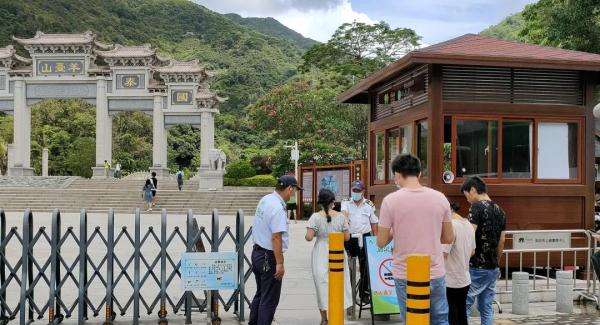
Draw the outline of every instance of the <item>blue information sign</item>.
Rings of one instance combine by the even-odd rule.
[[[238,280],[237,263],[237,252],[210,252],[206,253],[194,252],[183,252],[181,260],[181,265],[180,269],[183,289],[185,291],[218,290],[233,290],[237,288]]]
[[[376,243],[377,238],[374,236],[370,236],[364,238],[365,242],[367,255],[369,276],[371,289],[372,315],[389,314],[395,314],[399,313],[399,308],[393,275],[392,274],[392,255],[393,241],[383,248],[379,248]]]

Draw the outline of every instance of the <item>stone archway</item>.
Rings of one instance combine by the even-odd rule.
[[[206,178],[206,183],[201,182],[201,188],[215,188],[215,179],[220,177],[222,185],[222,170],[214,168],[210,160],[210,152],[214,153],[214,114],[218,113],[217,105],[224,100],[209,90],[207,83],[210,73],[196,61],[179,61],[160,57],[150,45],[130,46],[105,44],[98,41],[96,35],[91,32],[79,34],[46,34],[38,31],[33,38],[12,38],[28,51],[30,58],[18,56],[12,44],[0,49],[0,110],[14,114],[14,164],[8,169],[11,175],[32,175],[31,160],[31,105],[41,99],[78,98],[96,105],[96,139],[94,177],[105,177],[104,161],[112,162],[112,114],[123,111],[140,111],[153,115],[153,163],[151,169],[164,177],[169,174],[167,166],[167,145],[165,127],[177,123],[197,125],[201,126],[202,148],[202,162],[199,170],[200,178]]]

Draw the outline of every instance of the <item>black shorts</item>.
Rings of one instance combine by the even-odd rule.
[[[287,205],[287,210],[296,210],[297,204],[295,203],[289,203],[285,204]]]

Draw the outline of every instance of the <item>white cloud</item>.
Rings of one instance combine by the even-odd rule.
[[[195,2],[205,6],[210,9],[222,13],[229,13],[233,12],[246,17],[265,17],[269,16],[275,18],[283,24],[307,37],[323,42],[326,42],[337,28],[344,23],[356,21],[367,23],[375,23],[364,13],[358,12],[353,9],[350,0],[195,0]]]
[[[349,1],[343,1],[340,5],[327,9],[303,11],[295,9],[290,10],[280,15],[274,17],[288,27],[306,36],[322,42],[326,42],[337,28],[344,23],[356,21],[370,24],[375,23],[366,14],[354,11]]]
[[[275,15],[283,13],[291,9],[302,11],[309,10],[325,10],[339,5],[345,0],[192,0],[195,2],[205,6],[212,10],[223,13],[235,13],[253,16],[260,16]]]

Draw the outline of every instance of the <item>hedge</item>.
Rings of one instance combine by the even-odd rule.
[[[240,180],[240,186],[259,187],[275,187],[277,183],[277,179],[274,176],[270,175],[257,175],[252,177],[246,178]]]
[[[227,165],[226,168],[225,178],[236,179],[238,180],[255,176],[256,175],[256,171],[249,161],[242,160],[237,161]]]

